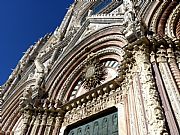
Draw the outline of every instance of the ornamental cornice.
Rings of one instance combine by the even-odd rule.
[[[34,102],[27,102],[24,107],[22,105],[21,112],[23,116],[24,124],[24,125],[23,129],[26,130],[25,126],[26,127],[29,123],[31,118],[38,115],[38,119],[42,117],[41,125],[45,125],[50,125],[55,117],[59,118],[58,119],[56,124],[56,126],[58,122],[61,126],[62,118],[65,116],[63,124],[69,124],[77,121],[77,118],[77,117],[81,116],[82,116],[79,120],[90,116],[94,114],[117,105],[117,104],[122,103],[123,96],[122,93],[121,89],[117,83],[116,84],[116,79],[113,80],[108,82],[82,95],[75,99],[71,100],[71,101],[64,104],[60,101],[59,100],[55,101],[46,99],[47,100],[38,100],[38,99]],[[30,95],[26,92],[24,95],[25,100],[29,101],[29,97]],[[82,110],[84,111],[84,115],[77,115],[74,110],[82,112]],[[68,120],[71,116],[75,119]],[[71,115],[67,115],[71,111],[72,111]],[[32,107],[26,107],[30,105]],[[47,119],[47,124],[46,123],[46,117]],[[74,117],[74,116],[78,116],[76,117]]]
[[[62,125],[65,126],[71,124],[88,117],[99,112],[117,105],[117,104],[122,103],[123,97],[121,89],[116,82],[116,79],[115,79],[111,81],[98,87],[71,101],[63,105],[63,107],[66,111],[66,113],[64,117],[64,121]]]

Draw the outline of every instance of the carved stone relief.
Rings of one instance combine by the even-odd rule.
[[[142,87],[142,91],[144,103],[146,114],[146,119],[147,119],[149,124],[148,126],[149,132],[156,134],[163,134],[167,132],[165,125],[164,115],[163,114],[160,104],[159,99],[158,92],[156,89],[154,81],[152,77],[152,72],[148,54],[147,53],[145,47],[145,45],[143,45],[141,49],[135,53],[135,58],[137,65],[138,70]]]

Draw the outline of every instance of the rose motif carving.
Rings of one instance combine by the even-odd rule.
[[[88,58],[86,63],[85,64],[84,69],[82,75],[82,82],[83,86],[85,89],[89,89],[89,90],[96,87],[101,84],[102,81],[105,80],[107,73],[106,69],[104,64],[100,62],[98,58],[93,58],[92,56]]]

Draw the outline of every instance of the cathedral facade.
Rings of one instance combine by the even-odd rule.
[[[79,0],[75,0],[68,10],[61,24],[53,33],[46,35],[29,48],[21,59],[5,84],[0,87],[0,114],[1,116],[0,135],[180,135],[180,5],[178,0]]]

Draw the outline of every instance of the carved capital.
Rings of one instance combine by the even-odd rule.
[[[157,60],[158,64],[160,62],[166,62],[167,61],[166,56],[166,51],[163,45],[161,45],[159,49],[158,47],[157,56]]]

